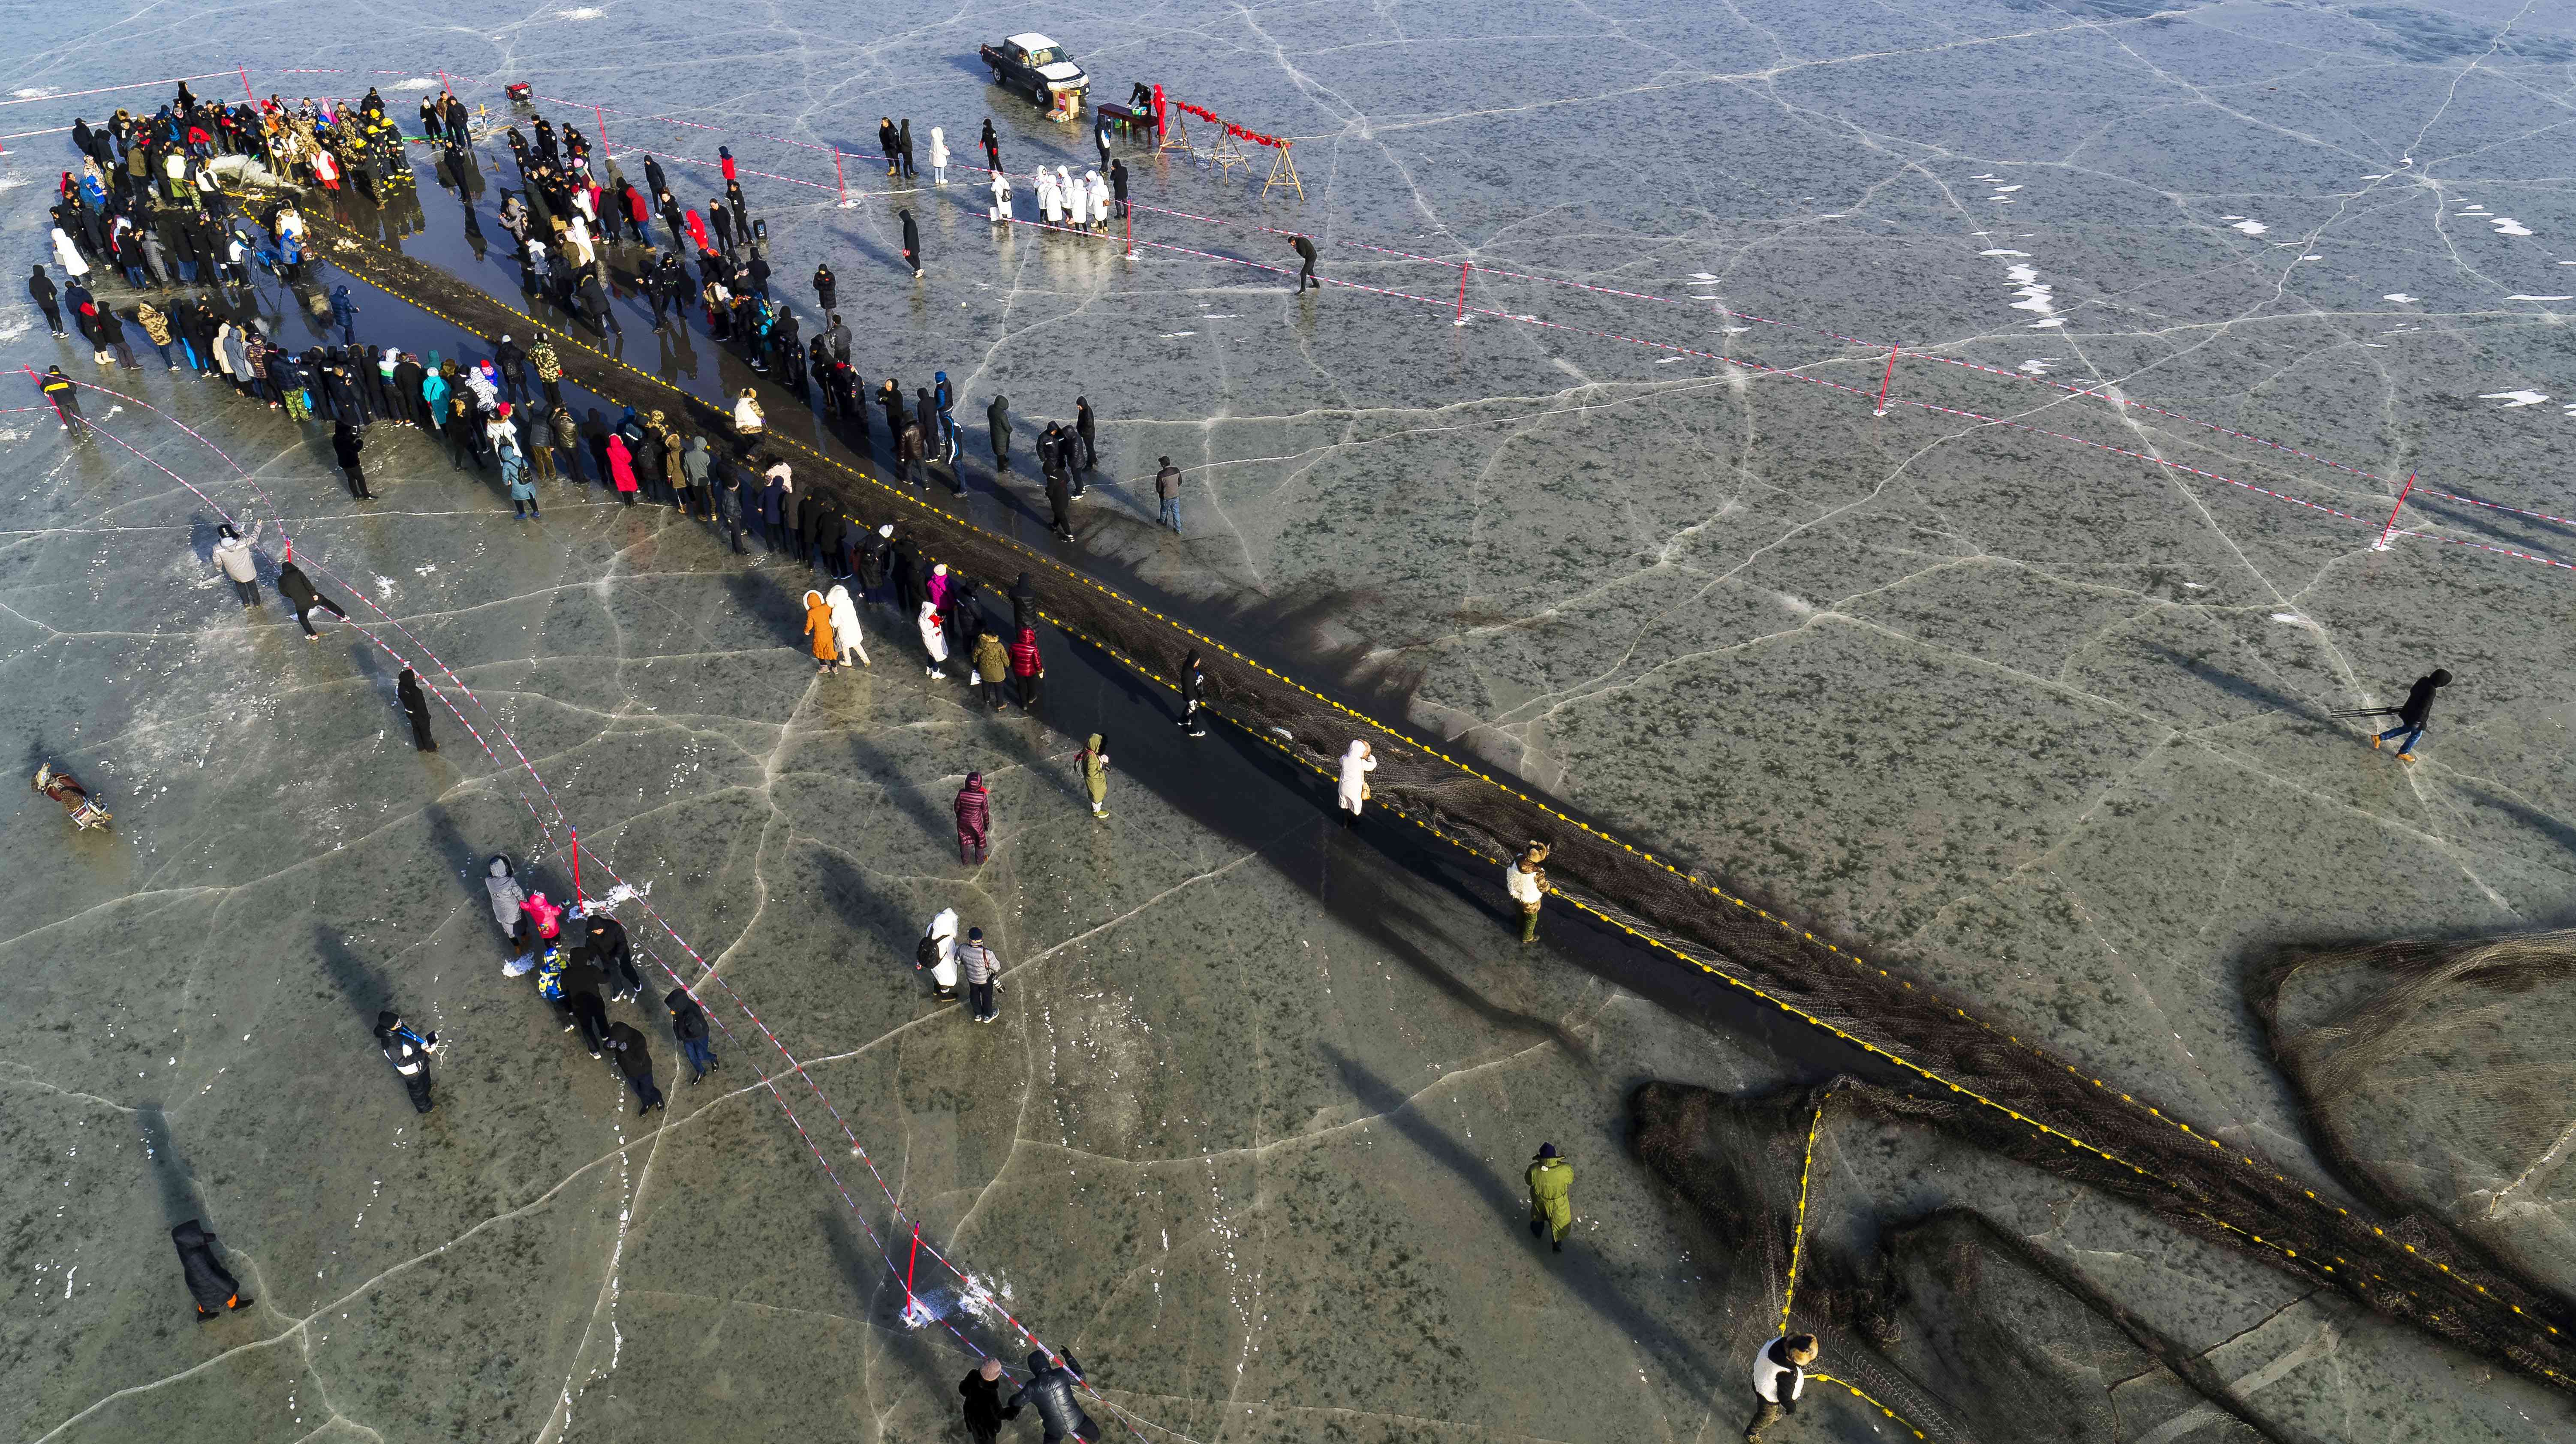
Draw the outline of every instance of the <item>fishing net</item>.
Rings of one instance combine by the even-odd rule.
[[[2414,1214],[2384,1229],[2335,1207],[2252,1150],[2218,1142],[2061,1059],[1978,1020],[1958,1004],[1840,940],[1668,865],[1566,805],[1369,717],[1028,546],[977,526],[873,475],[862,454],[826,454],[775,433],[764,443],[798,463],[799,476],[863,526],[891,522],[918,541],[924,557],[981,580],[995,601],[1018,575],[1031,574],[1052,624],[1168,687],[1191,651],[1201,654],[1215,712],[1302,766],[1327,777],[1350,740],[1369,740],[1377,755],[1370,808],[1396,814],[1489,861],[1499,899],[1502,867],[1533,839],[1547,842],[1551,906],[1571,906],[1850,1041],[1930,1093],[1919,1105],[1944,1126],[2138,1199],[2180,1225],[2252,1250],[2273,1264],[2566,1386],[2576,1383],[2575,1312],[2563,1301],[2498,1269],[2439,1223]],[[682,413],[712,438],[731,435],[729,420],[712,406],[596,349],[585,332],[565,333],[355,231],[315,220],[326,260],[489,341],[503,334],[551,333],[570,381],[612,401]],[[778,416],[806,403],[764,386],[763,407]]]
[[[2569,1225],[2576,1181],[2569,1157],[2576,1134],[2576,1000],[2576,931],[2556,931],[2496,940],[2456,942],[2410,941],[2293,956],[2263,980],[2257,1002],[2273,1032],[2276,1056],[2300,1092],[2328,1154],[2385,1207],[2424,1209],[2556,1289],[2576,1288],[2576,1230]]]

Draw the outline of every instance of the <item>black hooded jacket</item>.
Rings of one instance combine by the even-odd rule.
[[[1017,1416],[1017,1408],[1005,1409],[1002,1400],[1000,1379],[986,1380],[979,1371],[970,1371],[958,1386],[958,1392],[964,1400],[963,1414],[970,1431],[997,1432],[1003,1423]]]
[[[609,1027],[606,1038],[614,1046],[617,1067],[628,1079],[650,1077],[651,1064],[644,1035],[627,1022],[619,1021]]]
[[[220,1309],[238,1295],[239,1284],[217,1259],[214,1250],[217,1236],[204,1230],[199,1220],[192,1219],[172,1228],[172,1235],[190,1292],[199,1308],[209,1310]]]
[[[1024,1404],[1036,1406],[1049,1436],[1074,1438],[1091,1422],[1076,1400],[1074,1390],[1081,1377],[1078,1362],[1068,1353],[1063,1367],[1050,1366],[1046,1353],[1033,1350],[1026,1360],[1032,1377],[1004,1403],[1005,1410],[1015,1410]]]
[[[2410,727],[2425,725],[2437,689],[2450,681],[2447,671],[2438,670],[2419,679],[2413,684],[2407,697],[2398,712],[2399,722]]]
[[[705,1039],[709,1032],[708,1020],[684,988],[674,988],[666,996],[665,1001],[671,1017],[674,1037],[682,1041]]]

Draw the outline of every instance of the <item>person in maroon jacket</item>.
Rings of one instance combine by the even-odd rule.
[[[986,859],[990,810],[989,792],[979,772],[970,772],[955,799],[954,808],[962,863],[980,863]]]

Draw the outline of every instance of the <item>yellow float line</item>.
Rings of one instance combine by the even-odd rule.
[[[896,488],[855,465],[839,462],[792,438],[764,435],[763,441],[793,447],[822,464],[860,478],[898,500],[923,508],[966,530],[977,532],[1042,564],[1057,573],[1144,614],[1385,735],[1398,746],[1419,750],[1573,827],[1642,858],[1732,904],[1749,911],[1858,966],[1869,967],[1864,959],[1809,931],[1680,870],[1651,853],[1613,837],[1512,786],[1397,732],[1383,723],[1322,694],[1212,638],[1047,557],[1006,538],[999,537],[950,512]],[[1564,898],[1571,905],[1641,941],[1761,999],[1868,1052],[1962,1096],[1996,1110],[2076,1149],[2099,1156],[2188,1198],[2191,1191],[2174,1181],[2152,1172],[1939,1075],[1827,1021],[1651,936],[1587,903],[1551,888],[1547,890]],[[595,347],[568,332],[550,326],[484,292],[487,300],[525,321],[541,334],[551,333],[608,363],[632,373],[644,383],[674,392],[688,400],[716,406]],[[477,328],[392,288],[337,259],[319,258],[356,276],[388,295],[409,304],[487,342],[493,339]],[[2210,1224],[2295,1260],[2297,1251],[2195,1207],[2190,1211]],[[1051,615],[1047,620],[1119,659],[1124,664],[1177,693],[1173,683],[1118,650],[1088,636]],[[2170,1117],[2154,1106],[2138,1104],[2131,1094],[2120,1093],[2120,1099],[2220,1150],[2225,1147],[2219,1140],[2194,1131],[2189,1124]],[[1398,810],[1388,809],[1449,844],[1489,861],[1503,861]],[[1251,735],[1273,746],[1322,775],[1332,775],[1322,767],[1288,749],[1263,732],[1229,718],[1224,719]],[[2527,1365],[2561,1384],[2576,1385],[2576,1380],[2535,1364]],[[2005,1035],[2008,1041],[2044,1059],[2049,1056],[2036,1046],[2022,1043],[2017,1036]],[[1953,1009],[1957,1016],[1991,1033],[1992,1026],[1960,1009]],[[1878,974],[1910,990],[1914,984],[1880,968]],[[2315,1265],[2326,1272],[2335,1272],[2335,1266],[2350,1267],[2341,1256],[2333,1255],[2334,1265]],[[353,237],[361,244],[382,251],[382,245],[364,237]],[[2449,1265],[2428,1259],[2443,1273],[2453,1273]],[[2257,1169],[2264,1167],[2248,1155],[2241,1162]],[[2350,1210],[2329,1203],[2338,1215],[2350,1217]],[[2540,1326],[2554,1337],[2561,1331],[2543,1322]],[[2273,1180],[2289,1186],[2290,1180],[2275,1171]],[[2108,1089],[2101,1078],[2089,1080],[2096,1089]],[[2484,1284],[2470,1284],[2480,1295],[2489,1293]],[[2372,1282],[2385,1283],[2383,1276],[2367,1273]],[[622,406],[628,404],[602,392],[604,398]],[[2507,1305],[2518,1316],[2525,1312],[2518,1304]],[[2322,1202],[2312,1190],[2303,1190],[2309,1199]],[[2068,1073],[2084,1077],[2073,1065],[2067,1064]],[[2417,1252],[2414,1245],[2401,1245],[2410,1255]],[[2384,1230],[2374,1226],[2372,1233],[2385,1238]],[[2402,1290],[2410,1298],[2421,1299],[2411,1290]],[[860,521],[844,514],[846,521]]]

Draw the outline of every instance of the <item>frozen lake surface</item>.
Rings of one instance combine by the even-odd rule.
[[[2576,222],[2566,171],[2576,20],[2547,6],[2054,3],[1188,7],[1137,14],[602,6],[334,13],[259,1],[223,10],[13,7],[5,134],[160,98],[45,96],[228,66],[288,98],[375,82],[403,116],[442,72],[499,115],[505,81],[600,107],[630,176],[650,147],[702,209],[730,143],[787,298],[828,258],[865,375],[955,381],[977,521],[1040,538],[1029,441],[1086,396],[1101,419],[1099,476],[1065,557],[1552,790],[1670,857],[1818,920],[2220,1139],[2367,1198],[2326,1164],[2248,995],[2285,946],[2561,925],[2576,877],[2566,466]],[[1740,1432],[1745,1360],[1779,1323],[1775,1234],[1809,1156],[1807,1112],[1717,1114],[1704,1173],[1634,1154],[1633,1090],[1657,1080],[1760,1099],[1859,1062],[1553,913],[1539,948],[1515,948],[1495,878],[1404,827],[1331,828],[1318,788],[1239,735],[1181,740],[1164,697],[1054,637],[1043,718],[986,716],[885,617],[865,673],[817,679],[800,651],[800,567],[729,554],[697,524],[551,490],[534,524],[420,438],[375,428],[372,509],[345,500],[326,439],[186,375],[102,371],[16,296],[0,299],[4,359],[114,385],[167,414],[92,397],[106,440],[69,446],[46,413],[0,412],[14,498],[0,552],[0,708],[25,762],[69,761],[115,808],[113,835],[77,837],[33,797],[0,834],[15,901],[0,932],[0,1220],[7,1228],[6,1425],[23,1439],[957,1439],[954,1386],[980,1348],[1018,1364],[1027,1329],[1092,1366],[1109,1437],[1155,1440],[1723,1440]],[[1937,1439],[2563,1439],[2566,1397],[2076,1186],[1840,1104],[1815,1125],[1807,1326],[1843,1372]],[[619,909],[634,937],[735,1011],[706,1084],[682,1088],[663,1015],[628,1003],[673,1104],[648,1119],[499,967],[480,861],[542,851],[560,811],[642,896]],[[1295,145],[1305,199],[1130,145],[1138,245],[988,226],[975,131],[991,115],[1026,216],[1034,164],[1093,165],[1089,139],[986,83],[974,46],[1037,25],[1069,46],[1109,100],[1140,79]],[[388,646],[452,666],[503,768],[441,711],[438,757],[410,752],[386,654],[338,625],[306,647],[276,602],[247,620],[206,560],[217,505],[267,516],[237,461]],[[2534,1091],[2529,1150],[2427,1202],[2535,1277],[2568,1278],[2565,1091]],[[491,238],[503,154],[456,194],[432,182],[384,237],[517,304],[516,268],[468,243],[460,199]],[[1011,966],[993,1028],[932,1002],[907,961],[921,924],[953,905]],[[243,1317],[190,1325],[166,1230],[202,1216],[259,1302]],[[702,331],[657,339],[626,302],[621,359],[704,397],[741,379]],[[445,1034],[436,1114],[416,1118],[366,1032],[381,1005]],[[2331,713],[2393,702],[2436,664],[2457,674],[2412,769]],[[1521,1171],[1541,1140],[1574,1157],[1578,1224],[1561,1258],[1522,1231]],[[67,145],[8,139],[0,217],[30,263]],[[956,179],[894,192],[874,157],[879,115],[945,129]],[[1822,1386],[1779,1439],[1906,1438],[1880,1411]],[[995,781],[993,861],[955,864],[946,808],[969,768]],[[455,353],[456,331],[361,285],[362,332]],[[1091,731],[1111,738],[1111,818],[1086,816],[1073,757]],[[1162,455],[1185,468],[1184,537],[1156,529],[1152,476]],[[994,477],[979,417],[1009,395],[1022,470]],[[1286,230],[1316,237],[1329,289],[1292,294]],[[929,276],[901,269],[899,207],[920,220]]]

